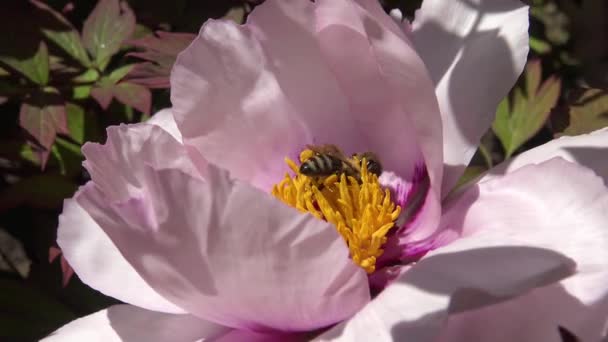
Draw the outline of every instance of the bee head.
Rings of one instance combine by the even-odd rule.
[[[381,164],[378,158],[374,153],[370,152],[365,152],[357,156],[361,161],[364,157],[365,158],[367,162],[365,166],[370,173],[375,174],[378,176],[382,173],[383,169]]]

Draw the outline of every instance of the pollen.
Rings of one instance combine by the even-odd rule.
[[[299,165],[287,157],[286,162],[295,175],[287,173],[282,181],[273,187],[272,194],[280,200],[304,213],[309,213],[318,218],[333,224],[348,246],[352,260],[368,273],[374,273],[376,261],[383,253],[382,247],[387,239],[386,235],[393,226],[401,211],[400,207],[391,201],[390,190],[381,188],[377,175],[368,172],[365,167],[361,168],[360,180],[342,173],[320,178],[303,175],[299,171]],[[307,149],[300,154],[301,163],[314,156],[314,151]],[[363,159],[361,165],[365,165],[367,160]]]

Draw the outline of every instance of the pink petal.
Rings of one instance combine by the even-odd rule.
[[[165,108],[154,114],[150,119],[145,122],[148,124],[152,124],[158,126],[162,128],[173,136],[177,141],[182,142],[182,137],[180,132],[175,121],[171,108]]]
[[[523,70],[528,52],[528,7],[518,0],[486,0],[462,1],[425,0],[417,13],[413,25],[413,38],[417,51],[422,57],[436,86],[436,92],[443,119],[443,138],[444,162],[446,166],[442,189],[444,195],[449,192],[474,154],[480,139],[490,126],[499,102],[508,92]]]
[[[326,336],[339,336],[345,340],[361,336],[361,340],[386,340],[408,337],[416,341],[434,340],[445,325],[448,311],[453,315],[479,309],[522,294],[538,286],[532,293],[538,293],[566,276],[573,275],[560,283],[569,295],[584,303],[600,304],[598,311],[588,310],[588,317],[605,309],[608,283],[602,281],[608,260],[608,232],[605,228],[608,217],[608,193],[600,178],[587,169],[560,159],[554,159],[538,165],[528,166],[507,175],[471,187],[448,204],[441,223],[448,234],[441,236],[448,241],[462,235],[466,236],[432,252],[412,267],[346,324],[340,325]],[[563,322],[564,326],[579,334],[582,328],[597,327],[582,320],[578,322]],[[488,321],[487,317],[481,331],[491,324],[498,325],[504,320]],[[523,340],[535,341],[534,336],[526,336]],[[533,310],[527,320],[536,320]],[[546,294],[543,298],[549,299],[557,296]],[[561,321],[554,321],[555,328]],[[473,323],[466,328],[475,328]],[[558,305],[566,305],[565,300]],[[526,310],[527,306],[517,312]]]
[[[517,300],[454,318],[452,329],[459,334],[476,332],[482,336],[493,336],[492,340],[500,341],[499,334],[516,326],[522,326],[527,318],[539,324],[526,330],[533,336],[557,336],[556,325],[562,325],[580,337],[596,336],[588,340],[598,340],[608,319],[608,286],[606,270],[608,266],[608,232],[605,228],[608,221],[608,192],[601,179],[588,169],[565,161],[558,157],[540,164],[524,166],[503,177],[495,176],[464,193],[450,205],[444,217],[447,226],[456,234],[473,235],[490,230],[500,230],[511,235],[520,237],[526,244],[554,250],[573,259],[577,264],[577,274],[563,281],[558,285],[536,290],[531,294]],[[480,314],[496,317],[507,323],[497,324],[492,331],[473,325]],[[556,145],[542,147],[545,151],[568,156],[566,145],[562,151]],[[561,139],[562,143],[577,142],[575,138]],[[463,322],[461,317],[471,317],[472,322]],[[549,324],[556,328],[549,331],[544,330]],[[598,138],[597,134],[585,137],[589,139]]]
[[[387,21],[395,32],[401,32],[385,13],[378,20],[379,5],[322,2],[317,4],[306,1],[281,1],[271,0],[255,8],[244,27],[228,22],[207,22],[195,42],[179,56],[172,74],[172,98],[174,114],[187,143],[195,145],[207,160],[230,171],[236,178],[250,181],[259,188],[267,190],[282,177],[286,170],[283,160],[285,156],[295,157],[307,143],[332,143],[341,147],[348,153],[369,150],[379,153],[386,167],[405,176],[412,173],[416,162],[425,157],[436,161],[433,173],[440,172],[441,148],[437,143],[431,154],[426,146],[418,146],[415,137],[421,130],[412,131],[409,116],[424,110],[426,122],[434,123],[427,118],[436,115],[435,125],[428,124],[439,142],[439,114],[431,83],[425,73],[423,65],[411,47],[399,36],[386,28],[391,37],[386,42],[369,36],[362,22],[370,18],[383,31]],[[348,59],[338,63],[340,56],[332,45],[332,29],[352,35],[350,46],[341,43],[341,51],[361,56],[361,60]],[[400,100],[404,91],[412,93],[408,101]],[[386,70],[380,73],[377,68],[382,64]],[[358,32],[350,28],[354,25],[360,28]]]
[[[57,242],[61,249],[65,258],[84,283],[105,294],[127,303],[151,310],[172,313],[180,313],[184,311],[169,302],[153,290],[139,275],[125,259],[105,233],[79,204],[71,198],[64,201],[63,213],[59,217],[59,225],[57,235]]]
[[[83,146],[82,151],[86,158],[84,164],[97,186],[101,187],[110,199],[116,201],[138,194],[145,185],[142,181],[144,168],[151,166],[159,169],[166,168],[177,168],[194,175],[200,175],[196,168],[201,165],[194,165],[187,148],[185,147],[163,128],[153,124],[140,123],[142,124],[112,126],[107,129],[108,138],[106,144],[102,145],[94,143],[88,143]]]
[[[242,330],[238,330],[234,329],[219,337],[213,340],[213,342],[244,342],[242,341],[251,342],[300,342],[307,341],[302,336],[295,334],[290,335],[286,334],[268,333],[259,333],[250,331]]]
[[[520,241],[506,235],[497,233],[473,238],[459,240],[439,250],[432,252],[404,273],[351,319],[338,325],[322,335],[320,341],[399,341],[404,339],[414,341],[435,341],[446,323],[449,310],[463,311],[492,304],[526,292],[535,287],[547,285],[572,273],[572,262],[558,253],[544,249],[523,247]]]
[[[441,341],[470,341],[474,340],[503,342],[520,341],[553,341],[558,342],[567,341],[560,338],[558,330],[560,326],[578,337],[578,341],[599,341],[606,336],[606,327],[608,323],[608,292],[605,284],[608,284],[608,274],[604,265],[603,270],[589,274],[578,274],[557,284],[536,289],[528,294],[506,302],[476,310],[460,313],[449,317],[448,324],[442,335]]]
[[[205,173],[205,181],[174,169],[156,170],[149,166],[141,177],[146,186],[141,193],[121,202],[113,202],[94,184],[89,184],[77,199],[103,228],[126,258],[155,290],[192,314],[219,324],[241,329],[264,331],[271,330],[292,331],[311,330],[329,325],[349,317],[369,301],[369,290],[365,272],[351,262],[348,256],[348,249],[334,227],[325,222],[303,214],[245,183],[231,180],[226,173],[209,164]]]
[[[598,175],[603,178],[605,183],[608,184],[608,158],[606,158],[608,150],[608,129],[602,129],[591,133],[572,137],[565,136],[525,152],[490,170],[489,174],[483,178],[485,180],[506,173],[510,172],[528,164],[539,163],[555,157],[560,157],[566,160],[578,163],[591,169]]]
[[[439,194],[442,174],[441,119],[433,84],[422,61],[401,29],[383,10],[377,1],[360,0],[354,2],[342,0],[320,1],[316,11],[318,35],[323,53],[340,85],[346,91],[353,114],[353,119],[360,124],[359,140],[370,134],[374,140],[366,146],[381,154],[381,158],[387,169],[395,172],[409,180],[420,160],[424,160],[434,189]]]
[[[71,322],[56,331],[41,341],[46,342],[84,342],[139,342],[143,341],[150,342],[191,342],[203,339],[211,339],[226,332],[227,328],[210,323],[190,315],[177,315],[154,312],[127,305],[116,305]]]

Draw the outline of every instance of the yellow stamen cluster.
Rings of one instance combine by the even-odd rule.
[[[284,179],[272,188],[272,194],[287,204],[303,212],[307,212],[334,225],[347,243],[353,261],[369,273],[374,272],[377,258],[383,253],[382,247],[386,241],[386,235],[393,226],[402,209],[391,201],[390,190],[381,188],[377,175],[367,172],[366,168],[362,168],[360,182],[353,177],[344,174],[331,176],[318,179],[301,174],[298,165],[286,157],[286,162],[296,175],[292,177],[288,172]],[[304,162],[315,154],[310,150],[304,150],[300,156],[300,161]],[[362,160],[362,165],[366,165],[366,161]]]

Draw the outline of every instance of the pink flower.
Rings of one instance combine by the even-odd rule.
[[[58,244],[79,278],[92,287],[127,304],[113,306],[70,323],[49,336],[46,341],[233,341],[305,339],[375,341],[559,341],[562,328],[585,340],[598,340],[605,332],[608,314],[608,194],[606,190],[608,131],[557,140],[518,156],[465,187],[447,196],[468,163],[497,106],[520,74],[528,52],[528,8],[514,0],[425,0],[412,25],[389,18],[375,0],[330,0],[304,1],[270,0],[255,9],[243,27],[226,21],[207,21],[196,40],[178,58],[171,77],[173,108],[156,114],[150,122],[109,128],[106,145],[88,144],[82,148],[92,180],[66,201],[58,232]],[[288,175],[284,159],[296,160],[308,144],[335,144],[348,153],[374,151],[386,170],[379,179],[364,170],[360,180],[326,179],[323,188],[305,175]],[[380,185],[392,191],[388,197]]]

